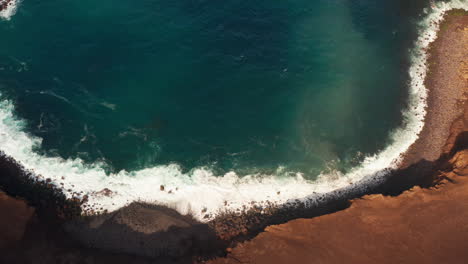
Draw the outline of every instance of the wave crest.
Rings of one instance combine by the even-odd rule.
[[[234,171],[223,175],[216,175],[208,169],[198,168],[185,175],[175,163],[136,171],[123,171],[113,174],[106,174],[103,163],[86,164],[80,159],[63,159],[59,157],[46,157],[38,154],[33,150],[41,146],[41,139],[30,135],[24,132],[24,121],[15,117],[13,103],[8,100],[0,100],[0,144],[4,152],[15,159],[41,179],[49,178],[56,185],[61,188],[68,197],[87,195],[88,199],[83,205],[84,211],[92,209],[97,212],[101,210],[114,211],[134,201],[141,201],[168,206],[184,214],[190,213],[201,221],[207,221],[223,211],[240,209],[251,206],[251,201],[260,204],[268,202],[279,205],[300,199],[306,203],[317,202],[320,195],[340,189],[346,190],[359,189],[382,182],[389,169],[397,168],[401,160],[401,156],[416,140],[424,125],[427,92],[424,82],[427,72],[426,62],[428,56],[426,50],[430,43],[435,40],[439,27],[437,22],[441,21],[446,11],[456,8],[468,9],[466,1],[456,0],[439,3],[426,10],[426,15],[420,26],[420,34],[415,47],[411,52],[412,64],[409,70],[410,77],[408,110],[403,112],[404,125],[392,133],[392,143],[381,152],[364,160],[362,164],[346,174],[335,177],[325,174],[320,175],[316,181],[305,180],[300,173],[284,175],[280,169],[276,175],[251,175],[240,178]],[[9,19],[16,9],[16,5],[11,9],[0,11],[1,18]],[[16,4],[20,1],[12,1]]]
[[[15,14],[20,3],[20,0],[0,0],[0,17],[1,19],[10,20],[13,15]]]

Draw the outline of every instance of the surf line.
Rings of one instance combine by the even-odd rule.
[[[0,145],[5,154],[13,158],[28,170],[33,171],[36,179],[47,180],[61,189],[68,198],[79,197],[88,197],[82,207],[84,212],[114,211],[135,201],[140,201],[162,205],[175,209],[182,214],[191,214],[201,221],[208,221],[225,211],[234,211],[260,205],[266,202],[282,206],[292,205],[298,200],[309,205],[320,203],[324,196],[345,195],[355,191],[361,191],[373,185],[380,184],[388,174],[389,170],[397,168],[401,161],[401,156],[416,140],[424,125],[428,93],[423,83],[428,71],[426,65],[428,55],[425,51],[431,42],[435,40],[439,28],[439,24],[447,11],[455,8],[468,9],[467,1],[453,0],[449,2],[440,2],[425,10],[426,14],[419,26],[419,37],[411,53],[410,77],[408,106],[403,113],[404,124],[391,134],[392,143],[379,153],[368,157],[357,167],[343,175],[331,175],[323,173],[314,181],[305,180],[301,173],[292,173],[283,178],[284,174],[280,169],[274,175],[251,175],[240,177],[233,171],[220,176],[205,168],[196,168],[189,173],[183,173],[177,164],[162,165],[135,171],[122,171],[111,174],[106,174],[103,163],[87,164],[80,159],[66,159],[41,155],[34,151],[41,146],[42,140],[25,132],[26,121],[15,117],[13,103],[5,98],[0,101]]]

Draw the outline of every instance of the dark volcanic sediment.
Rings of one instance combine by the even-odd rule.
[[[439,36],[430,49],[431,57],[429,61],[430,74],[426,82],[430,95],[427,122],[419,139],[405,157],[404,168],[388,182],[400,184],[406,178],[415,177],[415,181],[431,180],[434,185],[430,188],[415,187],[397,196],[369,195],[352,201],[350,208],[331,214],[311,219],[299,219],[280,225],[268,227],[264,232],[250,241],[243,243],[232,249],[227,257],[218,259],[211,263],[385,263],[466,263],[468,256],[466,249],[468,242],[468,107],[466,100],[468,89],[468,14],[463,11],[451,11],[443,24]]]
[[[463,27],[467,23],[468,17],[459,15],[450,16],[451,21],[445,21],[441,26],[441,30],[437,40],[431,44],[430,49],[428,62],[429,70],[425,82],[428,91],[427,114],[425,120],[425,125],[418,139],[405,154],[403,165],[404,168],[416,163],[421,160],[434,161],[438,159],[443,153],[447,151],[446,142],[452,132],[451,129],[453,123],[462,116],[466,90],[466,83],[459,78],[466,78],[466,73],[462,74],[463,68],[466,69],[468,62],[464,62],[468,56],[468,50],[466,46],[466,40],[461,37],[457,37],[454,35],[462,35]]]
[[[467,134],[468,114],[462,101],[467,86],[467,15],[451,15],[431,50],[431,59],[430,76],[427,81],[430,92],[428,120],[419,140],[412,147],[406,156],[404,168],[388,181],[383,188],[366,192],[398,193],[423,181],[432,184],[435,178],[438,185],[430,189],[414,188],[396,197],[373,195],[349,202],[346,198],[359,198],[363,193],[353,193],[343,199],[332,195],[325,198],[319,206],[307,209],[300,207],[292,209],[272,207],[266,211],[255,208],[242,215],[224,215],[207,224],[202,224],[166,208],[135,203],[116,212],[66,221],[69,212],[73,216],[80,201],[67,201],[45,182],[39,184],[40,188],[32,188],[24,178],[18,181],[15,177],[0,178],[0,185],[7,186],[10,193],[24,197],[37,208],[36,213],[28,219],[28,211],[18,211],[24,218],[4,218],[5,222],[18,221],[19,231],[10,236],[6,246],[0,246],[0,262],[17,263],[189,263],[195,260],[194,256],[222,255],[228,243],[233,240],[247,239],[259,232],[267,225],[282,223],[295,218],[328,215],[307,219],[294,220],[282,225],[268,227],[265,232],[253,239],[228,250],[228,258],[216,259],[215,263],[247,262],[254,263],[285,263],[306,262],[333,263],[379,263],[404,263],[456,263],[461,259],[468,259],[464,252],[468,237],[466,221],[467,203],[455,201],[468,201],[468,171]],[[11,176],[15,174],[22,175],[17,164],[3,157],[0,160],[0,173]],[[134,257],[129,254],[136,254],[153,258],[165,256],[156,260]],[[18,206],[15,200],[8,200],[8,206]],[[111,252],[106,252],[86,248],[97,248]],[[55,201],[52,206],[47,206],[51,201]]]
[[[445,180],[435,188],[427,189],[415,188],[396,197],[387,197],[380,195],[373,195],[354,200],[351,207],[339,212],[311,219],[294,220],[282,225],[270,226],[261,234],[252,240],[239,245],[230,252],[227,258],[217,259],[211,263],[269,263],[390,263],[438,263],[466,263],[468,256],[466,248],[468,241],[468,150],[456,154],[450,162],[454,169],[446,174],[449,180]]]
[[[182,216],[175,210],[160,206],[137,203],[132,204],[115,212],[91,217],[84,220],[78,219],[65,224],[65,228],[73,237],[79,239],[86,246],[122,253],[126,253],[155,258],[163,256],[175,258],[195,256],[203,256],[218,255],[222,253],[227,244],[218,239],[214,231],[206,224],[201,223],[188,216]]]
[[[6,247],[10,245],[18,243],[23,238],[26,228],[34,213],[34,208],[28,206],[26,202],[22,200],[15,199],[11,197],[0,191],[0,212],[2,212],[0,219],[0,248]]]

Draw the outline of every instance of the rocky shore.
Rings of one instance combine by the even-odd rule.
[[[139,203],[135,203],[116,212],[92,216],[81,216],[80,199],[65,199],[64,195],[47,181],[33,182],[26,171],[12,159],[0,154],[0,186],[6,193],[0,193],[0,262],[5,263],[187,263],[211,261],[215,263],[295,263],[315,261],[321,263],[396,263],[459,263],[468,257],[463,249],[468,241],[467,217],[468,185],[468,110],[465,102],[468,85],[468,17],[466,12],[452,11],[441,27],[439,38],[431,47],[430,72],[426,85],[430,89],[427,122],[419,139],[406,155],[402,168],[380,186],[348,193],[344,196],[334,193],[320,197],[321,204],[306,208],[298,203],[298,207],[255,206],[242,214],[225,214],[208,223],[202,223],[167,208]]]
[[[8,6],[13,4],[13,1],[11,0],[0,0],[0,11],[6,10],[8,7]]]
[[[398,193],[392,187],[418,185],[396,196],[385,196],[380,194],[368,195],[352,200],[349,208],[335,213],[309,219],[294,220],[281,225],[270,226],[262,233],[250,241],[242,243],[230,250],[227,257],[215,260],[209,263],[420,263],[465,263],[468,258],[466,247],[468,240],[468,132],[468,105],[465,100],[468,93],[468,15],[466,11],[455,10],[448,13],[437,39],[430,48],[429,75],[425,84],[430,89],[427,121],[419,139],[405,156],[402,169],[393,175],[382,188],[383,192]]]
[[[447,164],[450,169],[441,172],[440,176],[444,178],[437,186],[427,189],[416,187],[396,197],[391,197],[380,195],[372,195],[353,200],[350,208],[339,212],[311,219],[294,220],[282,225],[271,226],[253,240],[241,244],[232,249],[226,258],[221,258],[209,263],[361,263],[465,263],[468,258],[466,247],[468,240],[468,151],[464,150],[456,153]]]

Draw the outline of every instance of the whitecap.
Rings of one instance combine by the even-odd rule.
[[[276,175],[251,175],[240,178],[234,171],[223,175],[216,175],[209,169],[197,168],[185,174],[177,164],[168,164],[136,171],[122,171],[112,174],[106,174],[103,163],[87,164],[80,159],[63,159],[59,157],[46,157],[32,151],[41,145],[41,139],[24,132],[25,122],[14,115],[14,107],[11,101],[4,99],[0,102],[0,146],[5,153],[14,158],[26,168],[32,170],[37,174],[51,179],[53,183],[62,188],[69,198],[76,193],[89,196],[84,206],[95,209],[102,208],[109,211],[116,210],[135,201],[142,201],[169,206],[184,214],[190,213],[203,222],[211,219],[224,210],[235,210],[251,206],[252,201],[259,203],[267,200],[279,205],[301,198],[305,203],[317,202],[318,196],[341,189],[356,190],[380,183],[384,179],[389,169],[397,168],[401,160],[401,156],[416,140],[423,127],[426,110],[427,91],[424,82],[427,71],[426,64],[428,56],[425,51],[431,42],[435,39],[440,23],[446,11],[455,8],[468,9],[466,1],[454,0],[448,3],[441,2],[426,10],[426,14],[420,25],[420,34],[414,49],[411,53],[412,63],[410,70],[409,101],[407,110],[403,112],[404,124],[391,134],[392,143],[381,152],[364,160],[361,165],[344,175],[321,174],[316,181],[306,180],[301,173],[290,173],[278,171]],[[102,195],[102,190],[110,190],[107,195]],[[159,186],[164,186],[163,192]],[[73,192],[65,191],[69,189]]]
[[[7,7],[1,11],[0,12],[0,19],[10,20],[15,14],[19,5],[21,1],[22,0],[11,0],[7,5]]]

